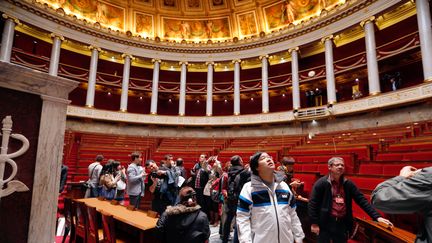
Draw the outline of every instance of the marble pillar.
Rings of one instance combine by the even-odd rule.
[[[18,20],[3,13],[2,17],[6,19],[2,35],[2,39],[0,53],[0,61],[6,62],[10,62],[11,58],[13,44],[14,36],[14,32],[16,24],[19,23]]]
[[[180,62],[181,68],[181,74],[180,87],[179,106],[179,114],[180,116],[184,116],[185,114],[186,94],[186,83],[187,67],[188,63],[186,62]]]
[[[269,99],[268,80],[268,60],[269,56],[267,55],[263,56],[260,56],[262,68],[262,112],[264,113],[268,113],[269,111]]]
[[[241,60],[233,60],[234,66],[234,115],[240,115],[240,66]]]
[[[154,63],[153,70],[152,89],[151,99],[151,103],[150,114],[157,114],[158,98],[158,92],[159,84],[158,86],[159,80],[159,73],[161,60],[159,59],[152,59],[153,65]]]
[[[432,81],[432,38],[431,17],[430,8],[428,0],[416,0],[417,19],[419,32],[421,51],[423,69],[424,81]]]
[[[334,71],[333,50],[333,36],[331,35],[332,36],[325,37],[321,40],[323,44],[324,42],[325,48],[325,54],[326,74],[326,78],[327,98],[327,103],[328,105],[336,103],[336,98],[335,77]]]
[[[369,95],[376,95],[381,93],[379,75],[377,57],[376,52],[375,31],[374,26],[375,16],[361,22],[361,26],[363,26],[365,31],[365,39],[366,47],[367,63],[368,77],[369,91]]]
[[[95,90],[96,86],[97,64],[98,66],[99,51],[100,53],[101,49],[97,47],[90,46],[89,48],[91,51],[91,59],[89,72],[88,83],[86,99],[86,106],[89,107],[94,107]]]
[[[206,64],[208,68],[207,77],[207,88],[206,107],[206,115],[208,116],[212,116],[212,112],[213,96],[213,74],[214,62],[207,62]]]
[[[33,182],[31,189],[31,204],[27,242],[31,243],[50,242],[54,241],[56,222],[56,218],[58,199],[58,193],[60,182],[60,175],[63,151],[67,104],[69,104],[68,95],[79,83],[68,79],[52,76],[46,73],[38,72],[12,64],[6,63],[0,63],[0,87],[17,91],[40,95],[42,100],[37,147],[35,154],[35,161],[28,161],[28,163],[35,163],[35,168]]]
[[[129,82],[131,61],[133,60],[133,56],[129,54],[123,54],[122,56],[124,59],[123,73],[122,82],[121,98],[120,103],[120,111],[125,112],[127,111],[128,101]]]
[[[299,49],[300,48],[296,47],[288,50],[291,55],[291,59],[292,77],[292,94],[293,106],[293,110],[297,110],[301,108],[300,99],[299,77],[299,72],[298,55]]]
[[[57,76],[58,74],[59,63],[61,48],[62,41],[64,41],[64,37],[53,33],[51,33],[51,36],[53,40],[53,44],[52,46],[50,62],[49,69],[48,73],[53,76]]]

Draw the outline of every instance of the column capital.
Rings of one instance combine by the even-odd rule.
[[[183,65],[183,64],[187,66],[190,64],[186,61],[181,61],[180,60],[179,65]]]
[[[124,59],[127,57],[128,57],[132,60],[135,60],[135,58],[132,54],[124,53],[120,56]]]
[[[232,63],[239,63],[243,62],[239,59],[236,59],[232,60]]]
[[[161,59],[152,59],[151,62],[154,63],[156,62],[161,63]]]
[[[299,47],[296,47],[288,49],[288,51],[290,54],[294,51],[300,52],[299,51]]]
[[[213,66],[216,64],[212,61],[208,61],[204,63],[208,66],[210,65]]]
[[[360,25],[363,29],[365,25],[370,22],[375,22],[376,20],[375,16],[372,16],[368,18],[362,21],[361,21]]]
[[[333,35],[329,35],[329,36],[324,37],[321,39],[321,43],[323,43],[323,44],[328,40],[333,40],[334,38],[334,36]]]
[[[97,50],[99,52],[103,51],[102,50],[102,49],[96,46],[90,45],[86,47],[88,48],[88,49],[92,51],[93,50]]]
[[[62,41],[66,40],[65,39],[62,35],[54,33],[50,33],[50,37],[54,39],[54,38],[58,38]]]
[[[268,59],[269,57],[269,55],[267,54],[265,55],[260,55],[259,58],[261,60],[264,58]]]
[[[16,24],[20,25],[22,23],[15,17],[11,16],[4,13],[2,14],[2,18],[7,19],[5,20],[9,19],[16,23]]]

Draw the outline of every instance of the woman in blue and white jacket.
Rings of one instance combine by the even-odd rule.
[[[242,189],[239,198],[236,221],[238,229],[238,237],[240,243],[252,242],[259,243],[263,242],[268,243],[284,243],[301,242],[305,236],[302,229],[300,221],[295,211],[296,207],[294,195],[282,178],[274,172],[275,164],[271,156],[264,152],[257,152],[250,158],[250,167],[252,171],[251,181],[245,184]]]

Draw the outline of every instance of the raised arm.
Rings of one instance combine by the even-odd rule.
[[[400,176],[395,177],[383,182],[376,187],[372,194],[372,202],[375,207],[384,212],[391,213],[411,213],[419,211],[432,204],[432,167],[428,167],[423,169],[414,175],[407,178]]]

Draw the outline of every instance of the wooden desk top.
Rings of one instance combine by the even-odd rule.
[[[74,199],[77,201],[83,202],[89,206],[95,207],[97,211],[103,211],[109,214],[113,215],[114,218],[125,223],[142,230],[146,230],[155,228],[158,219],[156,218],[149,217],[146,212],[140,211],[136,211],[128,210],[125,206],[119,205],[113,205],[108,201],[102,201],[95,198],[86,198],[82,199]]]
[[[375,234],[381,235],[387,239],[389,239],[389,242],[401,242],[408,243],[415,242],[416,236],[416,235],[412,233],[396,227],[390,228],[387,224],[371,221],[373,220],[367,220],[356,217],[357,222],[365,227],[367,227],[373,230]]]

